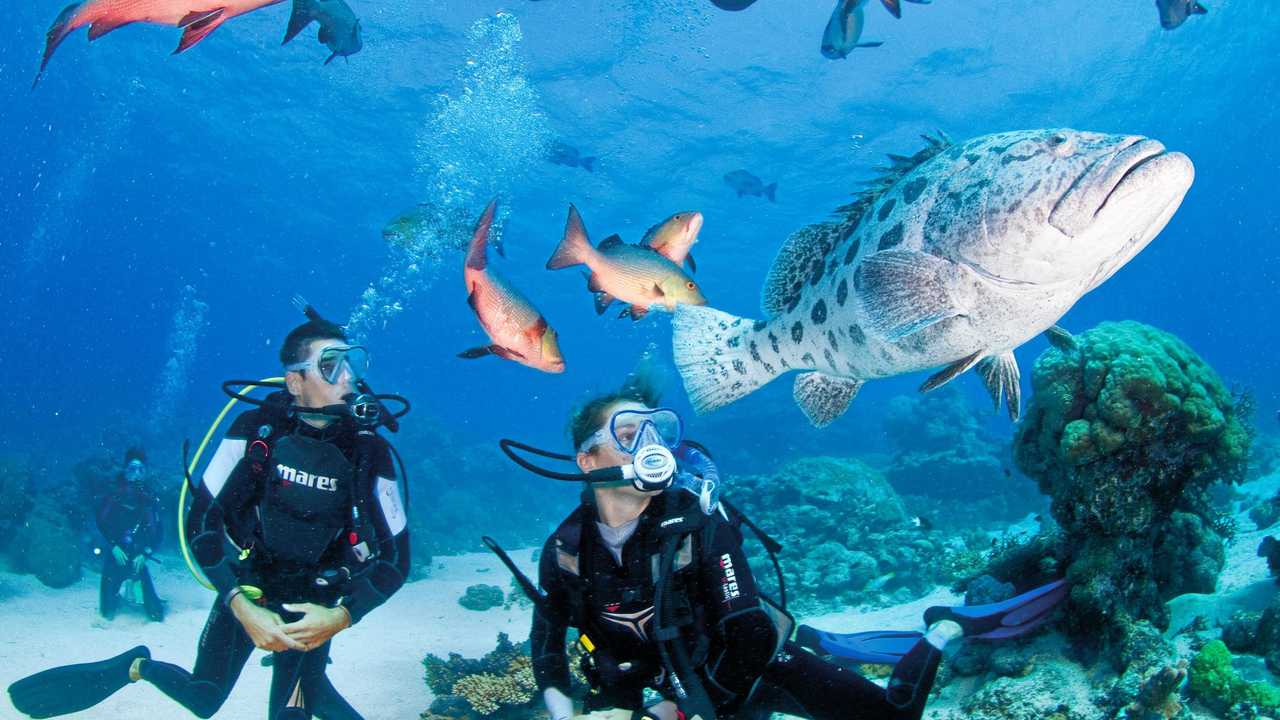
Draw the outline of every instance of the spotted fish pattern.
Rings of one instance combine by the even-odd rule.
[[[940,367],[921,387],[934,390],[972,367],[989,387],[995,405],[1006,404],[1013,419],[1020,413],[1020,376],[1012,350],[1053,326],[1084,293],[1097,287],[1144,248],[1173,216],[1194,177],[1191,160],[1148,138],[1057,129],[1039,129],[991,134],[955,144],[944,136],[925,138],[926,145],[912,156],[891,156],[881,175],[829,220],[800,228],[785,241],[765,281],[762,298],[766,320],[748,320],[711,308],[680,307],[673,321],[674,356],[692,403],[702,413],[735,401],[790,370],[798,370],[794,397],[813,425],[826,426],[845,411],[864,381]]]

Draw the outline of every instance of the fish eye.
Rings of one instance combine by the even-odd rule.
[[[696,288],[696,283],[692,281],[688,281],[686,284],[687,289],[692,290]]]
[[[1072,137],[1064,133],[1059,132],[1054,134],[1048,139],[1048,143],[1053,153],[1059,157],[1066,157],[1070,155],[1074,152],[1076,143]]]

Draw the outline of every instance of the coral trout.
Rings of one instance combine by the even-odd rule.
[[[48,32],[42,62],[33,87],[38,82],[55,50],[67,36],[81,27],[89,26],[88,38],[92,41],[124,25],[140,22],[177,27],[183,30],[180,41],[173,54],[180,53],[198,43],[227,20],[284,0],[89,0],[67,6],[58,16]]]

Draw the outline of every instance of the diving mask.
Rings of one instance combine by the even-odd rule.
[[[601,445],[611,444],[615,449],[632,457],[632,464],[623,466],[622,479],[630,481],[633,487],[643,492],[661,491],[670,486],[677,464],[672,451],[680,446],[683,435],[683,424],[676,411],[666,408],[651,409],[640,407],[617,410],[607,424],[588,437],[579,447],[579,452],[587,452]]]
[[[366,348],[361,345],[337,345],[322,348],[308,360],[284,366],[286,371],[300,371],[313,368],[329,384],[338,384],[344,370],[349,373],[352,383],[363,379],[369,369],[370,357]]]
[[[141,460],[135,459],[129,462],[125,467],[123,473],[126,480],[131,483],[141,482],[146,477],[146,466]]]

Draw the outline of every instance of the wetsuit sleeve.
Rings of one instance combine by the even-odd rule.
[[[371,505],[374,510],[374,522],[377,533],[378,555],[371,565],[354,578],[341,602],[348,611],[353,625],[393,595],[404,583],[409,572],[410,560],[409,532],[405,507],[388,445],[383,440],[378,453],[377,470],[373,490],[375,496]]]
[[[538,577],[540,586],[546,594],[546,600],[533,614],[530,636],[532,666],[539,693],[553,686],[568,695],[571,685],[568,660],[566,652],[566,638],[570,620],[570,604],[567,590],[560,578],[560,573],[556,561],[555,540],[553,536],[545,543],[540,557]]]
[[[210,463],[192,489],[193,501],[185,517],[185,535],[192,554],[206,577],[223,598],[238,584],[236,572],[236,543],[245,543],[249,536],[249,529],[240,526],[236,519],[250,516],[257,503],[259,488],[244,456],[250,437],[254,436],[257,426],[255,410],[239,415],[219,444]]]
[[[776,645],[776,627],[763,609],[755,581],[742,550],[742,539],[738,530],[728,522],[719,521],[702,555],[703,561],[699,564],[700,584],[711,636],[711,648],[702,671],[708,693],[718,707],[730,707],[744,699],[772,659]]]
[[[114,545],[118,542],[119,538],[112,536],[115,534],[113,529],[108,527],[108,515],[107,511],[112,502],[110,493],[105,493],[97,499],[94,506],[94,512],[96,524],[100,533],[107,542]]]
[[[146,529],[143,535],[144,540],[142,544],[144,548],[155,548],[160,545],[163,539],[163,524],[160,512],[160,503],[159,499],[151,496],[149,505],[147,509],[147,520]]]

